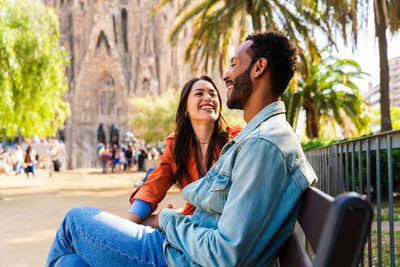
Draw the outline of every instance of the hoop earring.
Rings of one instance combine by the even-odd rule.
[[[189,118],[189,114],[186,110],[185,112],[185,117],[188,118]]]

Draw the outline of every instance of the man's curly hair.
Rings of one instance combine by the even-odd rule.
[[[281,96],[286,89],[297,68],[297,49],[285,36],[277,32],[264,32],[262,33],[255,33],[247,36],[245,41],[250,40],[254,43],[249,48],[247,52],[251,58],[251,67],[259,58],[267,58],[267,69],[270,73],[272,90],[276,95]]]

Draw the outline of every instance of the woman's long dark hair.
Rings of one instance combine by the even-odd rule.
[[[189,179],[188,183],[192,182],[187,167],[187,160],[189,157],[191,152],[189,148],[191,141],[197,164],[199,161],[199,153],[197,153],[198,145],[194,136],[194,132],[189,118],[186,114],[187,106],[187,100],[194,83],[200,80],[204,80],[211,83],[217,92],[220,105],[220,113],[217,119],[214,123],[214,130],[207,150],[206,163],[207,171],[211,168],[213,160],[218,158],[216,147],[221,149],[227,141],[229,137],[229,134],[227,130],[228,126],[224,118],[221,113],[222,109],[222,101],[220,91],[212,79],[207,76],[202,76],[199,78],[194,78],[185,84],[182,90],[176,115],[176,119],[175,142],[173,155],[177,168],[174,178],[175,183],[182,187],[182,183],[185,176]]]

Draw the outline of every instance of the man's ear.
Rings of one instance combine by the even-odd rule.
[[[267,63],[268,65],[267,59],[262,57],[255,62],[254,67],[255,65],[253,77],[255,78],[259,78],[261,76],[266,72],[267,68]]]

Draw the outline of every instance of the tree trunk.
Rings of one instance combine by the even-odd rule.
[[[387,6],[385,0],[374,0],[374,4],[375,24],[376,35],[378,39],[379,48],[380,68],[380,98],[381,120],[381,132],[392,130],[392,125],[390,115],[390,109],[389,86],[389,70],[387,54],[387,46],[386,31],[388,23],[387,18]]]
[[[306,114],[306,132],[307,136],[311,139],[318,138],[319,136],[319,129],[320,127],[319,122],[319,118],[320,116],[318,111],[314,103],[308,104],[310,105],[305,106]]]

